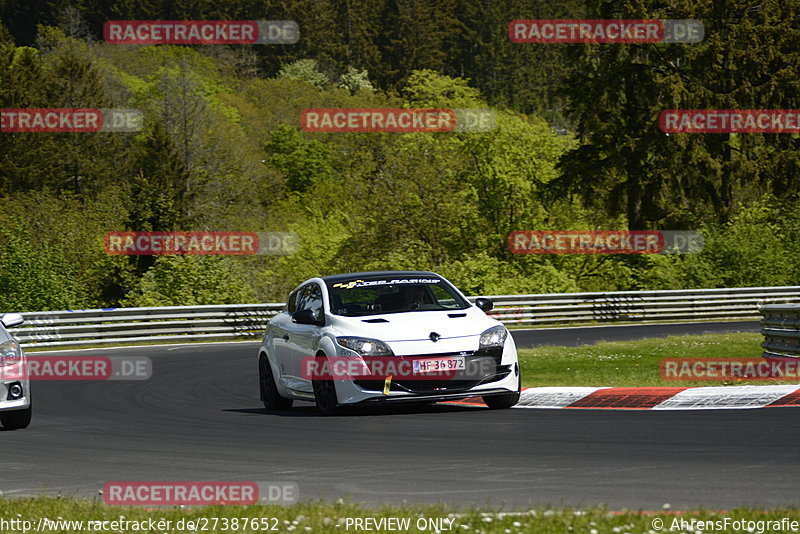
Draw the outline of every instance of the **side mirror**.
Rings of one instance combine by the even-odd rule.
[[[9,314],[4,314],[0,320],[6,328],[11,328],[18,325],[23,324],[24,320],[21,314],[17,313],[7,313]]]
[[[493,303],[491,299],[481,297],[476,299],[475,304],[478,308],[485,312],[487,312],[493,309]]]
[[[319,326],[324,326],[324,321],[320,308],[316,311],[309,309],[306,309],[295,312],[292,318],[295,323]]]

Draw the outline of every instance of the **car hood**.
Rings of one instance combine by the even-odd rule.
[[[501,324],[476,307],[461,310],[435,311],[426,311],[373,315],[360,317],[331,316],[331,326],[338,330],[337,335],[357,336],[376,339],[386,342],[400,355],[409,351],[418,352],[425,346],[424,352],[443,352],[467,350],[474,350],[478,348],[478,336],[487,329]],[[437,342],[430,341],[433,331],[440,336]]]

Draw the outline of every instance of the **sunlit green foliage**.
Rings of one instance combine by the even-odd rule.
[[[795,284],[800,271],[793,259],[800,249],[800,214],[797,210],[799,135],[664,135],[654,124],[664,107],[797,108],[800,48],[793,46],[798,14],[796,3],[765,2],[756,17],[738,0],[722,12],[685,0],[672,0],[655,12],[642,0],[611,6],[594,0],[561,2],[510,0],[507,6],[449,0],[437,4],[352,0],[340,10],[330,1],[293,0],[248,11],[237,5],[199,5],[188,11],[163,2],[119,3],[112,11],[90,0],[64,14],[51,2],[33,24],[30,11],[12,2],[0,5],[0,69],[0,107],[113,107],[142,109],[145,119],[142,133],[0,133],[0,283],[10,310],[282,300],[297,283],[312,276],[371,269],[430,269],[449,277],[468,294],[487,294]],[[97,41],[92,28],[107,19],[258,18],[298,19],[304,36],[296,46],[255,48],[163,46],[116,47]],[[505,34],[508,18],[671,17],[707,19],[707,38],[701,45],[514,45]],[[505,245],[509,231],[524,229],[629,229],[702,230],[706,248],[701,254],[677,256],[562,256],[512,255]],[[299,250],[292,256],[154,258],[106,255],[102,243],[105,232],[167,230],[289,231],[299,235]],[[480,108],[493,110],[498,128],[485,133],[311,133],[301,130],[300,115],[305,108]]]

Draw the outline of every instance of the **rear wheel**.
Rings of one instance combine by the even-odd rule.
[[[520,398],[521,386],[521,374],[520,375],[517,392],[500,395],[483,397],[484,403],[491,409],[507,409],[517,404]]]
[[[316,404],[321,413],[326,416],[335,415],[338,410],[338,399],[333,380],[325,379],[316,379],[312,381]],[[318,356],[318,358],[324,359],[324,356]]]
[[[0,422],[6,430],[11,430],[22,429],[28,427],[32,418],[32,405],[27,408],[22,410],[9,411],[5,412],[0,412]]]
[[[261,399],[267,411],[286,410],[292,408],[293,400],[282,397],[278,392],[271,367],[265,355],[262,355],[259,359],[259,382]]]

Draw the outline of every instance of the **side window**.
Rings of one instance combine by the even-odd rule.
[[[321,310],[323,306],[323,301],[321,289],[317,284],[311,283],[300,289],[297,304],[297,310],[310,309],[314,311]]]
[[[459,305],[453,297],[445,290],[437,285],[428,286],[433,293],[438,303],[441,307],[446,308],[458,309]]]
[[[297,305],[296,307],[297,302],[298,292],[294,292],[289,295],[287,302],[286,310],[289,314],[293,314],[297,309]]]

